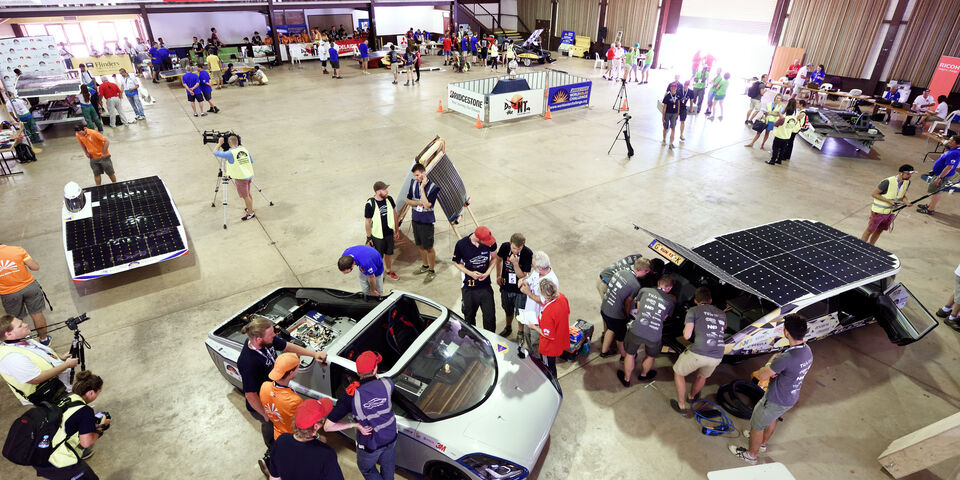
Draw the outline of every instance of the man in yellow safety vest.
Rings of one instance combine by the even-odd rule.
[[[63,411],[60,428],[50,441],[52,450],[47,464],[35,467],[38,476],[51,480],[65,480],[69,479],[94,480],[99,478],[84,460],[90,455],[84,455],[111,425],[110,415],[105,412],[97,414],[89,404],[98,398],[103,386],[102,378],[86,370],[77,373],[73,386],[73,393],[61,399],[56,406]]]
[[[2,315],[0,319],[0,337],[3,341],[0,345],[0,375],[8,384],[16,397],[26,406],[34,403],[30,399],[41,385],[49,381],[62,382],[65,390],[69,391],[69,372],[78,364],[78,360],[68,355],[62,358],[50,348],[33,339],[27,339],[31,329],[24,321],[11,315]],[[52,395],[60,388],[56,387],[42,389]],[[39,401],[55,401],[55,398],[33,398]]]
[[[365,226],[367,245],[374,247],[382,256],[386,270],[385,274],[396,281],[400,277],[392,270],[392,258],[394,250],[395,240],[399,240],[398,220],[396,214],[396,204],[394,200],[388,193],[388,185],[382,181],[376,181],[373,187],[375,195],[367,200],[364,208]]]
[[[867,227],[860,239],[874,245],[882,232],[891,228],[895,216],[894,209],[897,204],[907,204],[906,193],[910,184],[910,179],[914,171],[914,166],[905,164],[900,167],[897,175],[886,178],[879,184],[872,194],[873,200],[869,222]]]

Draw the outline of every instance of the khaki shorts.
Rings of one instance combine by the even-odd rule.
[[[713,358],[697,354],[689,350],[685,350],[678,358],[673,367],[674,372],[678,375],[682,376],[686,376],[696,371],[699,376],[706,378],[712,375],[715,369],[721,362],[722,358]]]
[[[761,100],[757,99],[752,99],[751,97],[750,102],[750,109],[761,111],[763,110]]]
[[[949,176],[942,179],[939,184],[935,185],[931,179],[931,181],[928,186],[927,193],[933,193],[943,186],[946,182],[950,182],[954,180],[954,176]]]
[[[114,168],[112,162],[111,155],[100,158],[89,158],[90,166],[94,175],[97,176],[104,174],[111,175],[115,174]]]
[[[761,400],[755,405],[750,421],[750,428],[754,430],[764,430],[790,409],[793,406],[784,406],[768,401],[766,392]]]
[[[960,275],[956,276],[955,277],[954,296],[954,302],[956,303],[960,303]]]
[[[606,291],[607,291],[608,287],[607,283],[605,283],[602,279],[598,278],[596,286],[601,299],[601,303],[604,300]]]

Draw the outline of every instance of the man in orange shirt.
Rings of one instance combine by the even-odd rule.
[[[117,181],[109,150],[110,141],[97,131],[88,128],[82,125],[75,126],[75,134],[83,149],[85,154],[90,161],[90,166],[93,172],[96,185],[101,185],[101,175],[105,172],[113,183]]]
[[[7,314],[20,318],[26,318],[27,312],[32,319],[39,338],[39,342],[46,346],[50,344],[51,339],[46,332],[47,323],[43,311],[45,296],[39,284],[28,270],[38,270],[40,265],[21,247],[0,244],[0,300]]]
[[[284,433],[293,433],[293,421],[296,409],[302,401],[301,397],[289,387],[289,383],[296,376],[300,362],[298,354],[293,353],[284,353],[278,356],[269,375],[270,380],[262,384],[259,395],[266,416],[274,425],[274,440]]]

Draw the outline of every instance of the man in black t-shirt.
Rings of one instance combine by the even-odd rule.
[[[269,469],[269,477],[285,480],[343,480],[343,475],[338,463],[335,451],[317,438],[318,433],[322,430],[327,421],[326,417],[333,408],[332,401],[326,397],[319,400],[309,399],[299,404],[294,417],[294,433],[281,435],[277,438]]]
[[[755,116],[759,114],[764,110],[761,102],[765,89],[765,84],[767,75],[763,74],[759,80],[754,76],[747,90],[747,95],[750,100],[750,104],[744,124],[751,125]]]
[[[670,139],[669,148],[673,150],[674,146],[673,141],[674,141],[675,131],[679,110],[680,94],[678,91],[678,84],[676,82],[669,84],[669,88],[663,99],[664,110],[662,116],[663,130],[662,145],[668,145],[666,140],[668,129],[670,133]]]
[[[476,325],[476,313],[478,308],[482,310],[484,329],[494,332],[496,327],[495,310],[495,304],[490,279],[490,275],[496,266],[494,259],[496,241],[488,228],[480,225],[472,234],[462,238],[455,245],[452,261],[455,267],[462,272],[462,310],[465,320],[472,325]]]
[[[375,196],[368,199],[365,205],[364,214],[367,245],[374,247],[382,256],[385,268],[385,274],[396,281],[399,277],[392,269],[392,257],[394,250],[394,243],[399,237],[398,222],[396,212],[396,204],[393,198],[388,195],[388,185],[380,180],[373,185]],[[373,220],[376,213],[377,220]]]
[[[325,362],[327,355],[325,351],[315,352],[276,337],[273,322],[261,316],[254,316],[240,331],[248,336],[238,357],[237,368],[240,374],[247,409],[255,419],[261,423],[261,432],[267,451],[259,462],[262,472],[267,476],[271,448],[273,444],[273,424],[266,416],[259,395],[262,384],[269,380],[269,375],[279,352],[291,352],[303,356],[310,356],[321,362]]]
[[[526,295],[520,291],[519,285],[521,280],[530,272],[532,267],[533,253],[531,249],[525,246],[525,237],[520,233],[515,233],[511,237],[509,242],[504,242],[500,247],[497,253],[497,282],[500,286],[501,298],[501,305],[506,315],[506,326],[499,334],[504,337],[509,337],[512,333],[512,325],[518,311],[526,305]],[[522,332],[522,325],[520,325],[518,332]]]

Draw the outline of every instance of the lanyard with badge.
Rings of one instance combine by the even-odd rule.
[[[420,187],[421,183],[414,180],[411,184],[411,188],[413,191],[414,200],[421,201],[421,189]],[[429,212],[433,210],[432,208],[425,208],[422,204],[418,204],[415,208],[415,212]],[[430,184],[426,182],[423,186],[423,190],[425,191],[429,188]]]
[[[265,366],[272,367],[277,356],[274,348],[272,345],[269,347],[254,350],[265,359]]]

